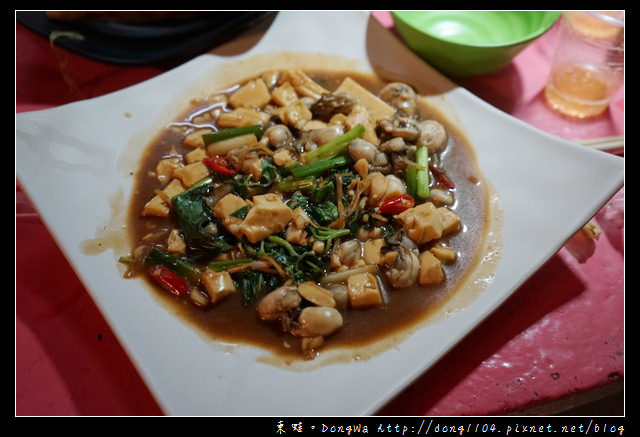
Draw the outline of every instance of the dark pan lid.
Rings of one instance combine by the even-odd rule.
[[[16,12],[16,21],[48,40],[53,39],[56,45],[87,58],[110,64],[125,66],[169,65],[180,63],[205,52],[231,39],[240,32],[276,13],[267,11],[227,11],[203,12],[186,15],[167,16],[141,21],[88,18],[80,20],[57,20],[50,17],[43,11]]]

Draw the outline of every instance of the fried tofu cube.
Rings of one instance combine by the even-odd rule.
[[[373,144],[379,144],[379,140],[375,131],[376,123],[366,108],[362,105],[354,105],[350,113],[346,116],[345,123],[345,128],[349,130],[360,124],[364,127],[365,131],[362,138],[367,141]]]
[[[168,217],[170,212],[170,208],[158,194],[146,203],[143,209],[142,216]]]
[[[376,278],[370,273],[366,272],[350,276],[347,280],[348,298],[351,306],[357,308],[367,307],[381,305],[383,302],[382,294],[379,288]]]
[[[283,108],[279,111],[279,116],[284,123],[290,126],[292,126],[298,129],[302,129],[308,122],[312,120],[313,115],[305,103],[301,100],[297,100]]]
[[[293,156],[292,156],[290,151],[286,149],[282,148],[277,150],[273,153],[273,158],[275,165],[279,166],[283,166],[293,161]]]
[[[357,82],[349,77],[346,77],[337,89],[336,93],[343,92],[356,98],[360,105],[364,106],[371,115],[374,123],[381,119],[390,118],[394,115],[395,109],[369,91]]]
[[[421,252],[419,259],[420,263],[420,268],[418,278],[418,283],[421,285],[433,285],[441,283],[444,278],[444,273],[441,266],[441,262],[434,254],[429,251]]]
[[[271,101],[271,95],[265,83],[261,78],[249,81],[230,96],[229,103],[235,108],[261,108]]]
[[[170,183],[162,190],[169,198],[171,198],[184,191],[185,189],[184,185],[178,180],[176,179],[172,179]]]
[[[385,244],[384,238],[376,238],[378,239],[369,240],[364,243],[363,248],[363,255],[364,261],[368,264],[383,264],[383,256],[380,251]]]
[[[457,257],[456,251],[449,247],[444,246],[441,244],[437,244],[432,247],[428,250],[434,255],[442,262],[447,263],[455,261]]]
[[[440,238],[443,234],[443,224],[441,216],[437,211],[435,206],[431,202],[427,202],[404,211],[394,217],[401,222],[409,237],[417,244],[422,244],[435,239]]]
[[[221,113],[218,119],[218,123],[219,127],[227,128],[257,125],[265,125],[271,116],[267,113],[250,108],[243,108],[241,107],[229,112],[225,112]]]
[[[252,175],[254,181],[258,181],[261,179],[263,171],[262,165],[263,161],[261,158],[256,158],[251,160],[244,163],[243,168],[244,172]]]
[[[398,256],[398,252],[396,251],[389,251],[384,254],[382,258],[382,263],[387,266],[391,266],[394,265]]]
[[[299,95],[310,97],[317,100],[322,94],[329,93],[329,91],[316,82],[300,69],[291,69],[283,72],[281,79],[282,83],[286,81],[290,83]]]
[[[173,229],[170,233],[167,239],[167,252],[177,255],[184,255],[186,252],[186,244],[183,238],[182,238],[178,229]]]
[[[265,85],[271,90],[277,85],[280,77],[280,71],[277,69],[264,70],[260,75],[260,78],[264,81]]]
[[[203,135],[212,131],[209,127],[204,129],[200,129],[190,133],[183,139],[183,144],[193,148],[202,147],[204,146],[204,141],[202,137]]]
[[[294,88],[290,82],[284,82],[276,89],[272,93],[272,99],[277,105],[282,106],[287,106],[295,101],[299,98]]]
[[[307,237],[308,237],[306,229],[311,222],[311,220],[307,214],[302,208],[298,207],[292,211],[293,216],[286,230],[285,237],[287,241],[296,244],[307,244]]]
[[[281,199],[277,194],[273,193],[268,194],[253,196],[254,205],[249,211],[243,222],[240,226],[240,230],[247,238],[251,243],[256,243],[273,234],[281,232],[285,227],[293,218],[293,212]]]
[[[171,178],[174,170],[183,166],[182,159],[174,156],[174,157],[165,158],[158,161],[157,165],[155,170],[156,178],[160,184],[164,184],[168,182]]]
[[[187,164],[191,164],[200,161],[204,158],[208,156],[206,151],[203,147],[199,147],[189,152],[185,155],[185,159]]]
[[[232,278],[228,272],[216,272],[207,268],[201,277],[201,283],[205,289],[212,303],[217,303],[225,297],[237,291]]]
[[[242,238],[242,233],[239,229],[244,219],[230,215],[247,205],[247,202],[242,198],[231,193],[229,193],[220,199],[213,208],[214,217],[220,220],[227,230],[238,238]]]
[[[189,187],[200,181],[206,177],[210,174],[209,168],[203,163],[200,161],[175,169],[173,173],[173,176],[180,179],[184,186]]]
[[[461,227],[460,219],[454,212],[449,209],[445,207],[440,207],[436,209],[440,216],[443,223],[443,235],[459,231]]]
[[[166,187],[162,191],[164,195],[156,195],[149,201],[145,205],[143,209],[142,215],[147,216],[168,217],[170,212],[170,206],[166,200],[170,199],[185,190],[185,188],[179,179],[172,179]]]

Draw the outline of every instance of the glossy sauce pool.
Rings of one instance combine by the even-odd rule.
[[[477,267],[486,247],[486,239],[490,218],[490,190],[479,171],[473,151],[464,136],[453,124],[442,118],[437,109],[420,99],[421,118],[435,118],[446,126],[448,134],[448,145],[440,156],[440,166],[455,185],[455,204],[450,208],[461,218],[462,230],[439,241],[456,250],[458,257],[455,262],[443,265],[445,280],[441,285],[403,289],[389,289],[382,284],[386,302],[382,307],[343,312],[345,325],[325,340],[320,355],[330,350],[341,350],[349,353],[365,346],[403,335],[442,309],[442,304],[456,294],[461,286],[470,282],[469,273]],[[272,352],[274,357],[286,364],[303,359],[299,346],[300,339],[281,332],[277,323],[271,324],[259,320],[254,305],[244,306],[239,293],[235,293],[223,301],[204,309],[196,306],[188,299],[177,298],[149,282],[149,287],[159,300],[196,329],[207,339],[228,344],[250,344]],[[180,153],[192,150],[182,144],[182,135],[169,128],[150,143],[137,174],[134,192],[129,210],[129,227],[134,248],[140,239],[154,229],[169,225],[168,219],[140,217],[143,206],[153,195],[153,190],[158,188],[155,178],[149,176],[158,161],[173,149]],[[306,72],[327,89],[334,90],[344,77],[344,74]],[[384,85],[379,79],[359,73],[349,72],[351,77],[375,93]],[[203,107],[196,105],[175,124],[188,123]]]

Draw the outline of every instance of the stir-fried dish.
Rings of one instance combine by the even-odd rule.
[[[172,123],[151,148],[139,180],[137,195],[142,200],[133,206],[137,232],[132,254],[120,260],[128,265],[127,276],[144,274],[166,294],[200,312],[203,324],[248,324],[301,356],[311,359],[333,338],[345,331],[366,332],[385,331],[383,313],[405,297],[432,294],[463,275],[464,267],[454,268],[462,250],[472,251],[474,243],[454,239],[470,221],[481,217],[482,199],[458,199],[466,191],[457,189],[443,158],[455,142],[444,124],[428,117],[419,109],[418,96],[410,84],[394,82],[372,91],[351,76],[339,76],[332,81],[297,69],[267,72],[205,98],[182,119]],[[459,162],[452,167],[474,196],[477,184],[472,171]],[[473,204],[471,217],[459,216],[460,203]],[[362,318],[366,312],[374,312],[375,318]],[[244,328],[219,328],[226,333]],[[483,225],[470,226],[478,234]],[[401,308],[416,306],[410,302]]]

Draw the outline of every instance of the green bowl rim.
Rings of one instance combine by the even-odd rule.
[[[514,11],[517,12],[548,12],[555,15],[555,19],[551,20],[547,26],[544,26],[534,33],[520,39],[496,44],[479,44],[461,43],[438,37],[426,32],[410,23],[401,17],[398,13],[407,12],[415,12],[411,10],[403,10],[399,11],[389,11],[394,21],[398,20],[403,24],[409,27],[423,35],[436,40],[452,45],[460,47],[481,48],[506,48],[529,42],[545,33],[557,22],[561,15],[561,11]],[[430,12],[428,11],[417,11],[420,12]]]

